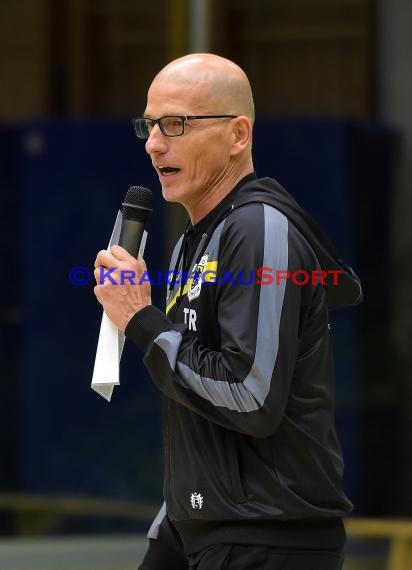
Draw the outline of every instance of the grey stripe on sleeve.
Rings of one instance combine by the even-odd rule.
[[[238,382],[230,383],[226,381],[215,380],[201,376],[184,364],[178,361],[177,366],[179,377],[185,381],[180,383],[185,387],[189,388],[195,393],[214,404],[216,406],[225,407],[231,410],[243,412],[249,412],[259,409],[260,406],[248,389],[243,384]]]
[[[243,384],[249,389],[262,407],[269,392],[271,380],[279,348],[279,334],[281,315],[286,285],[286,281],[282,280],[279,285],[274,284],[261,286],[260,295],[255,358],[251,369]],[[264,240],[264,251],[263,266],[284,270],[288,270],[288,222],[286,216],[268,205],[264,205],[264,219],[265,223]]]
[[[168,331],[159,335],[155,341],[166,353],[171,368],[177,372],[177,382],[215,405],[242,412],[249,412],[259,409],[264,403],[270,389],[270,384],[279,348],[279,333],[281,314],[286,285],[284,279],[280,284],[262,285],[260,291],[255,357],[252,367],[243,383],[229,382],[200,376],[197,372],[185,364],[176,360],[182,338],[180,334],[175,331]],[[264,205],[264,247],[263,266],[284,270],[288,269],[288,222],[286,217],[274,208]]]
[[[182,335],[178,332],[173,330],[168,331],[160,334],[154,341],[166,354],[171,369],[175,371],[176,365],[177,356],[182,339]]]
[[[181,334],[172,330],[163,333],[156,338],[154,342],[163,350],[167,357],[171,369],[178,373],[175,379],[178,384],[187,389],[188,388],[203,398],[208,400],[217,406],[224,406],[231,410],[246,411],[244,412],[255,410],[260,407],[254,398],[243,384],[239,383],[230,383],[203,377],[186,365],[177,361],[177,356],[182,339]]]

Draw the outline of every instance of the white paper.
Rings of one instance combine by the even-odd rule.
[[[120,332],[103,311],[97,349],[91,386],[93,390],[110,402],[114,386],[120,384],[119,375],[119,364],[121,356],[122,348],[120,340]]]
[[[110,402],[112,395],[114,386],[120,385],[119,372],[119,366],[124,345],[125,339],[124,333],[117,328],[103,311],[97,347],[91,386],[96,392]],[[118,244],[122,222],[122,214],[119,210],[108,247],[110,249],[111,245]],[[144,231],[139,251],[139,255],[143,255],[148,232]]]

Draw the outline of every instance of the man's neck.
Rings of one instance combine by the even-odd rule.
[[[201,197],[193,207],[186,207],[192,224],[193,225],[197,224],[211,212],[235,187],[239,182],[249,174],[253,174],[253,166],[240,173],[237,177],[233,177],[228,183],[220,185],[220,186]]]

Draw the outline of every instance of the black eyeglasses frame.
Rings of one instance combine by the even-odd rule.
[[[182,136],[185,132],[185,125],[188,120],[201,119],[226,118],[234,119],[238,117],[237,115],[221,114],[219,115],[168,115],[160,117],[157,119],[150,117],[145,117],[145,116],[134,118],[132,122],[136,136],[140,139],[145,140],[149,138],[150,132],[148,131],[147,135],[142,135],[142,130],[137,128],[138,121],[140,124],[144,121],[152,121],[152,129],[156,123],[159,125],[159,128],[163,135],[169,137],[173,137]],[[177,134],[169,134],[164,131],[164,126],[162,126],[162,120],[166,118],[173,118],[180,119],[182,128],[182,132]]]

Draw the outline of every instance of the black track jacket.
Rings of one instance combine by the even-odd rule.
[[[187,554],[218,542],[259,543],[292,548],[340,548],[345,538],[341,517],[352,508],[342,489],[343,462],[334,424],[334,392],[329,309],[361,302],[361,287],[356,275],[342,263],[316,224],[275,180],[249,175],[210,213],[181,237],[173,252],[170,269],[180,272],[175,285],[169,288],[166,314],[152,306],[139,311],[128,324],[125,335],[145,352],[144,361],[155,383],[165,397],[165,455],[164,504],[148,536],[156,537],[162,524],[171,522],[183,542]],[[179,283],[184,268],[195,277],[186,284]]]

